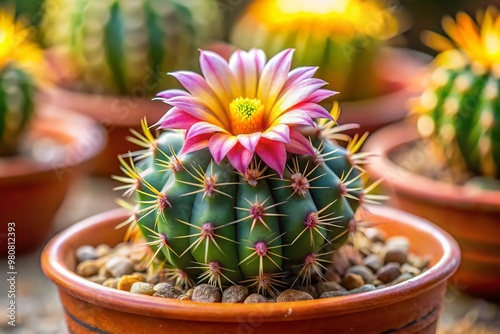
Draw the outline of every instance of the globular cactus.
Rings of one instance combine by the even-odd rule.
[[[42,59],[40,49],[28,40],[29,31],[21,24],[15,21],[12,13],[0,11],[0,156],[13,155],[17,150],[20,139],[30,123],[34,110],[34,103],[38,73],[37,66]]]
[[[47,15],[43,24],[44,40],[47,45],[56,47],[73,60],[76,74],[82,82],[86,91],[109,94],[124,94],[137,96],[152,95],[162,87],[168,87],[172,84],[167,78],[161,77],[161,73],[182,69],[196,69],[197,50],[212,39],[218,37],[220,32],[220,19],[216,0],[139,0],[105,0],[101,1],[81,0],[72,1],[66,0],[48,0],[45,5]]]
[[[230,284],[244,284],[264,293],[275,294],[278,289],[293,285],[310,284],[313,279],[322,279],[331,259],[331,253],[346,241],[359,205],[376,200],[376,195],[368,194],[373,187],[364,188],[362,180],[363,170],[359,165],[366,156],[365,152],[354,154],[364,139],[351,141],[347,148],[340,147],[333,139],[339,136],[333,116],[317,104],[334,93],[320,88],[326,82],[312,78],[316,68],[298,68],[289,72],[293,50],[283,51],[265,64],[265,55],[260,49],[247,52],[235,51],[228,63],[214,53],[203,51],[200,58],[203,77],[195,73],[181,72],[172,74],[190,91],[171,90],[159,93],[160,99],[173,106],[159,123],[161,129],[167,129],[156,140],[143,122],[144,134],[135,133],[137,138],[131,139],[145,149],[130,154],[130,162],[120,158],[125,176],[115,177],[126,184],[117,188],[125,190],[125,195],[134,196],[135,204],[131,209],[133,214],[127,222],[139,228],[155,252],[155,256],[166,259],[170,274],[184,284],[196,281],[222,286]],[[316,125],[311,118],[326,118]]]
[[[380,79],[376,73],[375,57],[380,48],[385,45],[388,38],[397,34],[398,30],[397,20],[393,15],[390,8],[385,8],[380,1],[366,0],[301,0],[297,1],[279,0],[256,0],[251,3],[235,26],[230,39],[233,44],[244,49],[255,47],[263,49],[268,55],[273,55],[285,48],[296,48],[295,66],[319,66],[318,77],[328,82],[331,88],[342,92],[338,97],[342,100],[352,100],[371,97],[381,93]]]
[[[421,114],[418,123],[419,132],[424,136],[433,138],[449,161],[451,167],[462,172],[467,170],[475,174],[480,174],[491,177],[500,177],[500,101],[499,97],[500,81],[500,16],[495,8],[491,7],[485,11],[478,13],[477,23],[465,13],[458,13],[456,22],[448,16],[443,21],[443,26],[450,39],[434,33],[427,33],[424,38],[428,45],[442,51],[436,58],[428,85],[416,107],[416,111]]]

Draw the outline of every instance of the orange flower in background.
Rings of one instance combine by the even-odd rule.
[[[201,51],[200,63],[203,76],[193,72],[181,71],[172,73],[188,91],[176,90],[168,90],[158,94],[159,98],[172,107],[158,123],[162,129],[177,129],[186,130],[185,142],[181,153],[187,153],[208,147],[214,159],[218,163],[227,157],[231,163],[240,173],[244,173],[255,154],[282,177],[288,152],[298,154],[314,154],[314,150],[310,143],[296,128],[304,126],[314,126],[313,118],[331,118],[330,113],[317,103],[336,93],[322,88],[327,82],[313,77],[317,67],[301,67],[290,71],[293,53],[292,49],[282,51],[266,63],[266,56],[262,50],[253,49],[248,52],[237,50],[227,61],[217,54],[209,51]]]

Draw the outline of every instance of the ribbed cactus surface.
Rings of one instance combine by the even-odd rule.
[[[164,73],[180,69],[195,69],[199,48],[208,42],[211,37],[218,37],[220,21],[216,2],[212,0],[138,0],[104,0],[100,1],[82,0],[71,1],[49,0],[45,6],[47,14],[44,24],[44,40],[49,45],[58,47],[68,54],[75,63],[76,69],[84,84],[84,88],[89,91],[112,94],[117,93],[143,97],[157,91],[163,86],[171,85],[172,81]]]
[[[364,200],[365,192],[361,179],[362,171],[355,163],[352,152],[325,138],[318,132],[309,138],[316,148],[316,155],[290,155],[282,179],[256,157],[244,174],[237,172],[225,158],[219,165],[215,163],[208,149],[177,155],[184,141],[182,132],[169,132],[162,133],[155,141],[149,134],[150,149],[133,154],[142,159],[138,163],[121,161],[127,178],[116,177],[132,186],[124,186],[127,195],[133,195],[136,206],[132,208],[133,215],[130,220],[136,223],[159,258],[166,258],[170,274],[186,284],[190,282],[206,282],[216,285],[240,284],[255,287],[257,291],[272,294],[278,289],[294,285],[309,284],[313,279],[321,277],[330,262],[331,253],[347,240],[350,224],[359,205]]]

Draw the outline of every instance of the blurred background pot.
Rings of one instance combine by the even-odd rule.
[[[422,219],[393,209],[381,207],[370,207],[371,216],[365,217],[376,224],[389,235],[403,235],[411,239],[412,252],[418,255],[431,255],[430,269],[409,281],[375,291],[348,296],[309,301],[261,304],[209,304],[149,297],[112,289],[90,282],[74,273],[76,262],[75,251],[79,246],[104,244],[115,245],[123,240],[125,230],[116,231],[115,226],[130,216],[122,210],[108,212],[88,218],[55,236],[42,253],[42,267],[45,273],[57,286],[65,311],[68,328],[72,333],[84,333],[89,331],[110,332],[154,332],[164,328],[177,333],[209,332],[216,333],[229,331],[234,332],[243,328],[255,329],[262,333],[302,333],[306,331],[327,332],[334,326],[337,333],[379,333],[388,331],[402,333],[434,333],[438,316],[440,312],[447,279],[456,269],[460,261],[459,249],[455,241],[446,233]]]

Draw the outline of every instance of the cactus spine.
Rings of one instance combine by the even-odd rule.
[[[468,16],[462,13],[455,24],[451,18],[444,19],[443,24],[450,38],[443,46],[443,38],[429,32],[425,37],[429,45],[444,51],[437,56],[428,88],[421,97],[416,109],[421,115],[419,121],[419,131],[425,136],[432,136],[450,161],[451,167],[461,170],[465,168],[474,174],[480,174],[491,177],[500,177],[500,101],[498,92],[500,88],[500,52],[498,46],[500,42],[500,34],[496,28],[500,22],[497,10],[491,7],[479,16],[478,22],[481,28],[476,28],[476,23]],[[464,36],[477,35],[477,40]]]
[[[149,96],[163,87],[173,85],[169,77],[159,77],[161,73],[182,69],[196,69],[197,49],[219,34],[219,16],[215,2],[210,0],[192,0],[188,1],[172,0],[161,1],[151,0],[134,1],[130,0],[113,0],[95,1],[85,0],[69,1],[49,0],[46,5],[47,13],[51,9],[61,7],[57,15],[47,15],[44,25],[44,41],[49,45],[59,47],[76,62],[76,70],[83,81],[84,89],[93,92],[111,94],[125,94],[144,97]]]

